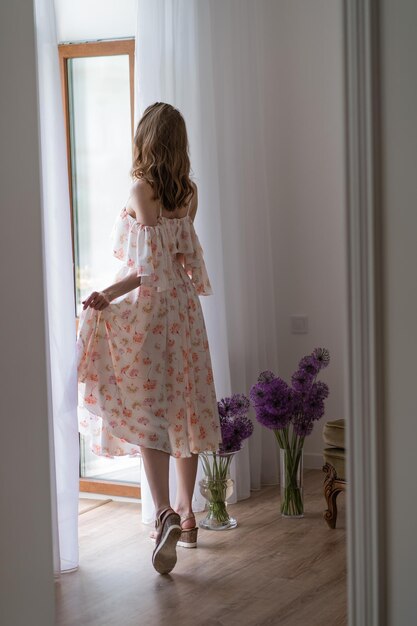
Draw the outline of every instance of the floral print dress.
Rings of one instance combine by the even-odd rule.
[[[78,421],[80,433],[90,436],[91,448],[96,455],[111,457],[125,455],[140,456],[140,446],[162,450],[176,457],[187,457],[194,453],[218,449],[221,439],[216,397],[207,335],[199,295],[208,295],[212,292],[203,257],[203,253],[191,217],[169,218],[159,215],[157,226],[148,226],[138,223],[124,208],[117,217],[112,233],[113,253],[123,264],[115,279],[120,280],[133,271],[141,276],[141,286],[116,299],[100,312],[88,307],[80,315],[77,343],[79,394]],[[184,267],[176,254],[184,254]]]

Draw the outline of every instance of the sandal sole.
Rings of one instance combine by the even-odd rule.
[[[173,569],[177,561],[176,547],[182,531],[180,525],[171,522],[166,530],[157,546],[156,546],[152,556],[152,562],[156,571],[161,574],[167,574]]]

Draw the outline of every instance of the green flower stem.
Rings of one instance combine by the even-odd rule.
[[[225,455],[221,455],[217,453],[201,453],[200,457],[205,475],[206,479],[206,488],[210,495],[208,502],[208,516],[213,518],[221,523],[226,523],[230,518],[227,509],[226,500],[227,482],[230,466],[234,454]]]
[[[281,480],[284,481],[283,495],[281,503],[281,513],[285,515],[302,515],[304,510],[302,493],[297,480],[297,476],[302,454],[304,442],[304,438],[295,434],[293,429],[290,436],[289,427],[274,431],[276,438],[281,449],[285,450],[285,455],[284,468],[285,476],[281,476]]]
[[[207,488],[210,493],[211,497],[208,503],[209,516],[215,518],[218,522],[223,523],[227,522],[229,519],[229,515],[227,511],[225,499],[227,485],[225,480],[218,480],[208,481]]]

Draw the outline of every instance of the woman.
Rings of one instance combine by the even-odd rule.
[[[123,264],[115,283],[100,292],[95,291],[84,300],[78,335],[78,376],[82,401],[79,410],[79,431],[91,436],[93,453],[104,456],[141,455],[155,506],[156,516],[154,537],[156,543],[152,558],[155,569],[160,573],[169,573],[176,563],[176,545],[196,546],[197,529],[191,503],[196,479],[198,452],[217,449],[221,438],[209,348],[199,296],[212,294],[200,244],[193,225],[197,209],[197,186],[191,181],[186,126],[181,113],[169,104],[155,103],[146,109],[137,127],[134,139],[134,156],[131,174],[134,182],[128,202],[117,217],[113,230],[114,254]],[[170,455],[175,456],[178,484],[175,508],[170,507],[168,480]]]

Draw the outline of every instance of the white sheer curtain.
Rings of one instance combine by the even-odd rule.
[[[263,24],[267,18],[268,0],[151,0],[139,0],[136,40],[136,121],[148,105],[156,101],[166,101],[177,107],[183,114],[188,128],[192,167],[199,190],[199,208],[196,220],[196,227],[203,246],[215,294],[202,300],[212,356],[216,390],[219,398],[232,392],[247,393],[262,369],[278,370],[276,349],[277,335],[274,295],[274,271],[272,235],[268,220],[274,205],[267,186],[266,164],[274,155],[266,140],[267,126],[264,116],[267,93],[263,69],[266,52]],[[278,480],[277,444],[271,434],[255,424],[255,432],[248,445],[235,458],[232,470],[236,483],[235,499],[249,498],[250,490]],[[146,523],[153,519],[153,508],[147,484],[144,476],[142,518]],[[198,511],[202,504],[196,489],[194,507]],[[171,485],[175,490],[175,474],[171,470]]]
[[[38,89],[40,121],[43,206],[43,251],[46,292],[47,336],[49,351],[49,409],[53,531],[54,565],[55,578],[59,580],[60,573],[72,571],[78,567],[78,507],[79,457],[77,407],[75,312],[73,286],[70,215],[65,140],[65,130],[62,106],[54,7],[53,0],[35,0],[35,11],[37,46]]]

